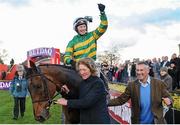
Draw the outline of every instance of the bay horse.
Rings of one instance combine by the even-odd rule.
[[[78,97],[78,90],[80,83],[82,79],[78,73],[73,69],[63,65],[49,64],[42,64],[38,66],[36,66],[31,60],[30,62],[30,68],[25,67],[26,71],[26,76],[28,80],[28,87],[30,94],[32,100],[34,117],[36,121],[42,122],[48,119],[50,116],[49,110],[54,100],[55,96],[57,96],[56,92],[57,93],[60,93],[64,98],[69,99],[77,99]],[[63,109],[65,117],[65,123],[70,124],[75,123],[79,123],[79,110],[75,109],[70,109],[63,105]],[[61,92],[61,87],[65,84],[66,84],[70,90],[77,94],[71,97],[69,96],[65,93]]]

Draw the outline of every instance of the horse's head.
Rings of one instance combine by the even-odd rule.
[[[64,95],[61,91],[61,95],[66,98],[66,97],[69,98],[74,99],[78,97],[78,90],[80,83],[82,80],[82,79],[78,73],[74,70],[65,66],[46,64],[37,66],[32,62],[30,60],[30,67],[32,68],[26,68],[26,72],[29,84],[28,87],[32,100],[34,115],[35,119],[38,121],[42,122],[46,120],[50,117],[49,111],[49,107],[50,107],[54,97],[56,97],[54,95],[56,91],[60,92],[61,88],[64,84],[66,84],[70,90],[74,93],[72,97],[67,97],[69,96],[65,93]],[[66,119],[74,123],[71,117],[70,116],[72,115],[69,115],[71,111],[69,112],[68,110],[68,114],[67,116],[65,112]]]
[[[52,102],[53,97],[56,91],[56,86],[53,82],[49,76],[48,78],[48,74],[45,74],[42,69],[38,66],[37,66],[32,62],[30,62],[30,66],[31,68],[26,69],[27,73],[28,83],[28,88],[31,96],[33,107],[34,116],[36,121],[42,122],[46,120],[50,117],[49,110],[50,107]]]

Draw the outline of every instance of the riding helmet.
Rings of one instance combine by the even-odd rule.
[[[80,17],[76,19],[75,20],[73,24],[73,28],[77,33],[77,28],[80,24],[81,25],[85,24],[87,28],[87,24],[88,20],[82,17]]]

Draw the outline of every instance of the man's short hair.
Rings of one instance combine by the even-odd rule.
[[[145,64],[143,65],[149,66],[149,64],[148,63],[144,61],[141,61],[136,64],[138,65]]]

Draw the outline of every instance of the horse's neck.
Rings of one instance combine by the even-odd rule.
[[[55,67],[59,67],[71,70],[76,70],[71,66],[64,65],[58,64],[41,64],[38,66],[44,66],[49,67],[50,66]]]
[[[78,87],[82,79],[81,78],[77,72],[75,70],[68,66],[62,65],[46,65],[47,69],[46,68],[46,72],[52,72],[48,75],[52,75],[50,76],[57,81],[58,81],[58,84],[68,84],[70,86],[74,87]]]

